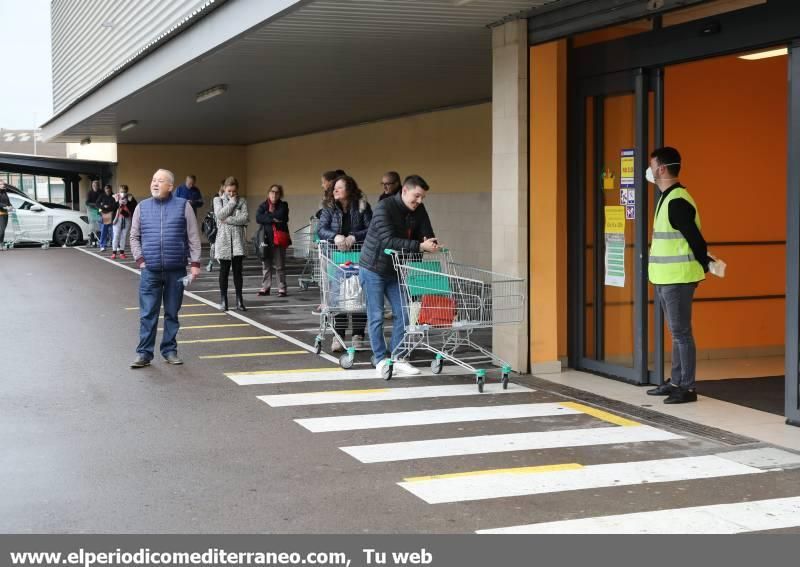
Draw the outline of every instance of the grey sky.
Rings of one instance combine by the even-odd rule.
[[[0,39],[0,67],[3,76],[0,85],[0,128],[15,129],[27,129],[44,123],[52,114],[50,9],[50,0],[0,0],[0,21],[2,25],[2,35]]]

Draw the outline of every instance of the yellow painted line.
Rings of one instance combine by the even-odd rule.
[[[249,337],[239,337],[217,338],[211,339],[185,340],[179,341],[183,344],[212,343],[221,342],[240,341],[265,340],[276,339],[276,336],[251,336]]]
[[[294,351],[266,352],[256,353],[229,354],[221,355],[215,355],[199,356],[198,359],[217,359],[230,358],[249,357],[272,356],[306,354],[310,354],[307,350],[296,350]]]
[[[198,317],[222,317],[228,315],[225,313],[203,313],[199,314],[187,314],[179,315],[179,319]],[[164,319],[163,315],[158,318],[160,319]]]
[[[582,469],[583,465],[576,463],[565,463],[563,464],[523,467],[486,470],[447,474],[406,478],[403,480],[406,482],[420,482],[443,479],[484,476],[503,474],[527,474]]]
[[[180,329],[181,331],[186,330],[209,329],[225,328],[238,327],[248,327],[251,325],[245,324],[218,324],[216,325],[209,325],[187,326],[181,326]],[[163,331],[163,328],[159,328],[158,331]]]
[[[320,372],[335,372],[339,371],[344,372],[345,370],[339,367],[332,368],[312,368],[304,369],[282,370],[271,370],[247,372],[239,372],[225,373],[228,377],[233,378],[243,376],[248,376],[266,374],[286,374]],[[185,341],[181,341],[182,345]]]
[[[200,303],[197,303],[193,304],[184,304],[180,307],[182,308],[207,306],[206,304]],[[139,307],[126,307],[125,310],[139,310]]]
[[[559,404],[561,405],[576,410],[599,419],[616,425],[628,427],[642,425],[638,422],[624,418],[602,410],[574,402],[564,402]]]

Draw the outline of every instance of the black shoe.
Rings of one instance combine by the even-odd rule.
[[[239,292],[236,297],[236,310],[239,311],[247,311],[247,308],[245,307],[242,295]]]
[[[668,381],[655,388],[650,389],[646,391],[647,394],[653,396],[666,396],[671,395],[672,391],[678,389],[670,384],[672,383]]]
[[[183,363],[182,359],[178,357],[177,352],[171,352],[164,355],[165,361],[170,364],[175,365],[182,365]]]
[[[673,388],[674,390],[664,401],[665,404],[680,404],[693,402],[697,402],[697,395],[695,390],[688,390],[681,388]]]
[[[221,310],[226,311],[229,309],[227,293],[222,293],[221,296],[221,301],[219,307]]]
[[[130,364],[130,368],[134,369],[138,368],[142,368],[150,365],[150,360],[139,354],[136,359]]]

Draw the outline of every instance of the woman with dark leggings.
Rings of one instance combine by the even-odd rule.
[[[224,183],[225,189],[223,196],[214,200],[214,211],[217,222],[217,233],[214,253],[220,264],[219,282],[221,298],[220,309],[228,311],[228,278],[232,265],[234,285],[236,292],[236,310],[241,311],[246,311],[242,295],[243,283],[243,263],[246,247],[245,232],[248,221],[248,212],[246,200],[238,196],[238,181],[233,177],[227,177]]]

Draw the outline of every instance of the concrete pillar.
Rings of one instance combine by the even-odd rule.
[[[528,279],[528,51],[526,20],[518,20],[493,28],[492,167],[492,270]],[[493,332],[493,349],[496,354],[509,362],[516,371],[527,371],[529,366],[528,316],[526,308],[522,323],[495,328]]]

